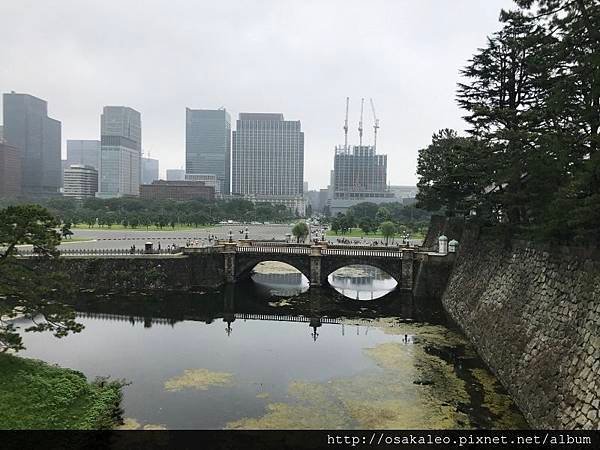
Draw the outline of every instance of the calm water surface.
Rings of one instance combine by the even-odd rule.
[[[156,296],[133,294],[127,297],[84,295],[75,302],[79,320],[86,326],[82,333],[58,340],[47,334],[24,333],[25,351],[20,354],[79,370],[91,379],[98,375],[127,380],[123,402],[126,428],[210,429],[217,428],[518,428],[527,427],[519,412],[461,335],[445,326],[440,305],[392,291],[396,282],[371,267],[353,267],[329,277],[332,288],[310,289],[303,275],[271,262],[258,267],[253,280],[220,291]]]

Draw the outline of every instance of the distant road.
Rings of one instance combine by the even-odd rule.
[[[235,225],[223,225],[207,228],[202,228],[194,230],[169,230],[165,227],[165,231],[146,231],[141,228],[133,230],[87,229],[76,228],[72,230],[75,238],[80,239],[93,240],[93,242],[85,241],[81,242],[77,241],[70,243],[66,239],[63,245],[69,248],[129,248],[133,245],[141,249],[147,241],[151,241],[156,247],[160,241],[162,248],[174,244],[184,246],[187,241],[198,241],[208,245],[208,236],[215,236],[220,239],[228,239],[230,228],[233,233],[233,239],[243,238],[246,233],[239,233],[247,226]],[[281,240],[286,238],[286,233],[290,233],[291,225],[248,225],[248,238],[253,239],[272,239]]]
[[[245,229],[245,225],[220,225],[214,227],[191,230],[172,231],[165,228],[165,231],[146,231],[141,228],[134,230],[86,229],[79,228],[73,229],[75,241],[64,240],[61,246],[72,249],[129,249],[133,244],[140,250],[146,242],[151,241],[157,248],[159,241],[162,249],[170,245],[185,246],[186,242],[195,240],[204,245],[209,245],[208,239],[209,235],[222,239],[227,239],[229,230],[233,231],[233,239],[241,239],[246,234],[239,231]],[[272,240],[286,240],[286,233],[292,233],[290,224],[274,225],[248,225],[248,235],[249,239]],[[362,240],[358,238],[350,238],[350,240],[367,244],[375,240],[381,242],[382,238],[366,238]],[[335,243],[343,237],[335,237],[329,236],[328,241]],[[410,241],[414,243],[420,243],[420,241]]]

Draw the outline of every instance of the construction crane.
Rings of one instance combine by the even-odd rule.
[[[362,147],[363,127],[363,112],[364,102],[364,98],[361,98],[361,108],[359,125],[358,129],[359,133],[359,147]]]
[[[345,142],[344,147],[345,151],[347,151],[348,145],[348,119],[349,101],[349,97],[347,97],[346,100],[346,107],[344,128],[345,138]]]
[[[373,130],[374,128],[374,147],[373,145],[374,150],[376,149],[377,139],[377,135],[379,127],[379,119],[377,118],[373,100],[374,99],[370,98],[370,103],[373,115],[374,121]]]

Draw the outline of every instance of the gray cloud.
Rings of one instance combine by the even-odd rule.
[[[326,186],[333,161],[333,146],[343,142],[343,120],[345,96],[351,96],[351,141],[356,141],[360,97],[374,98],[381,125],[377,149],[387,155],[391,184],[414,184],[417,149],[427,144],[433,131],[443,127],[465,128],[454,100],[458,71],[478,48],[485,44],[485,37],[500,27],[497,20],[500,9],[512,7],[512,0],[277,0],[221,2],[216,1],[102,0],[3,0],[0,5],[0,91],[26,92],[48,100],[50,115],[63,122],[63,140],[98,138],[101,106],[111,104],[132,106],[142,113],[144,149],[161,160],[161,170],[184,165],[185,107],[206,108],[226,107],[234,116],[243,111],[283,112],[287,119],[302,121],[306,149],[305,172],[311,188]],[[372,141],[372,119],[369,107],[365,111],[366,140]]]

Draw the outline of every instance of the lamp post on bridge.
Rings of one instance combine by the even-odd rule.
[[[230,243],[233,242],[232,237],[233,233],[231,229],[230,229],[228,233],[229,237],[229,241]]]
[[[245,230],[245,239],[248,240],[248,228],[246,225]]]

